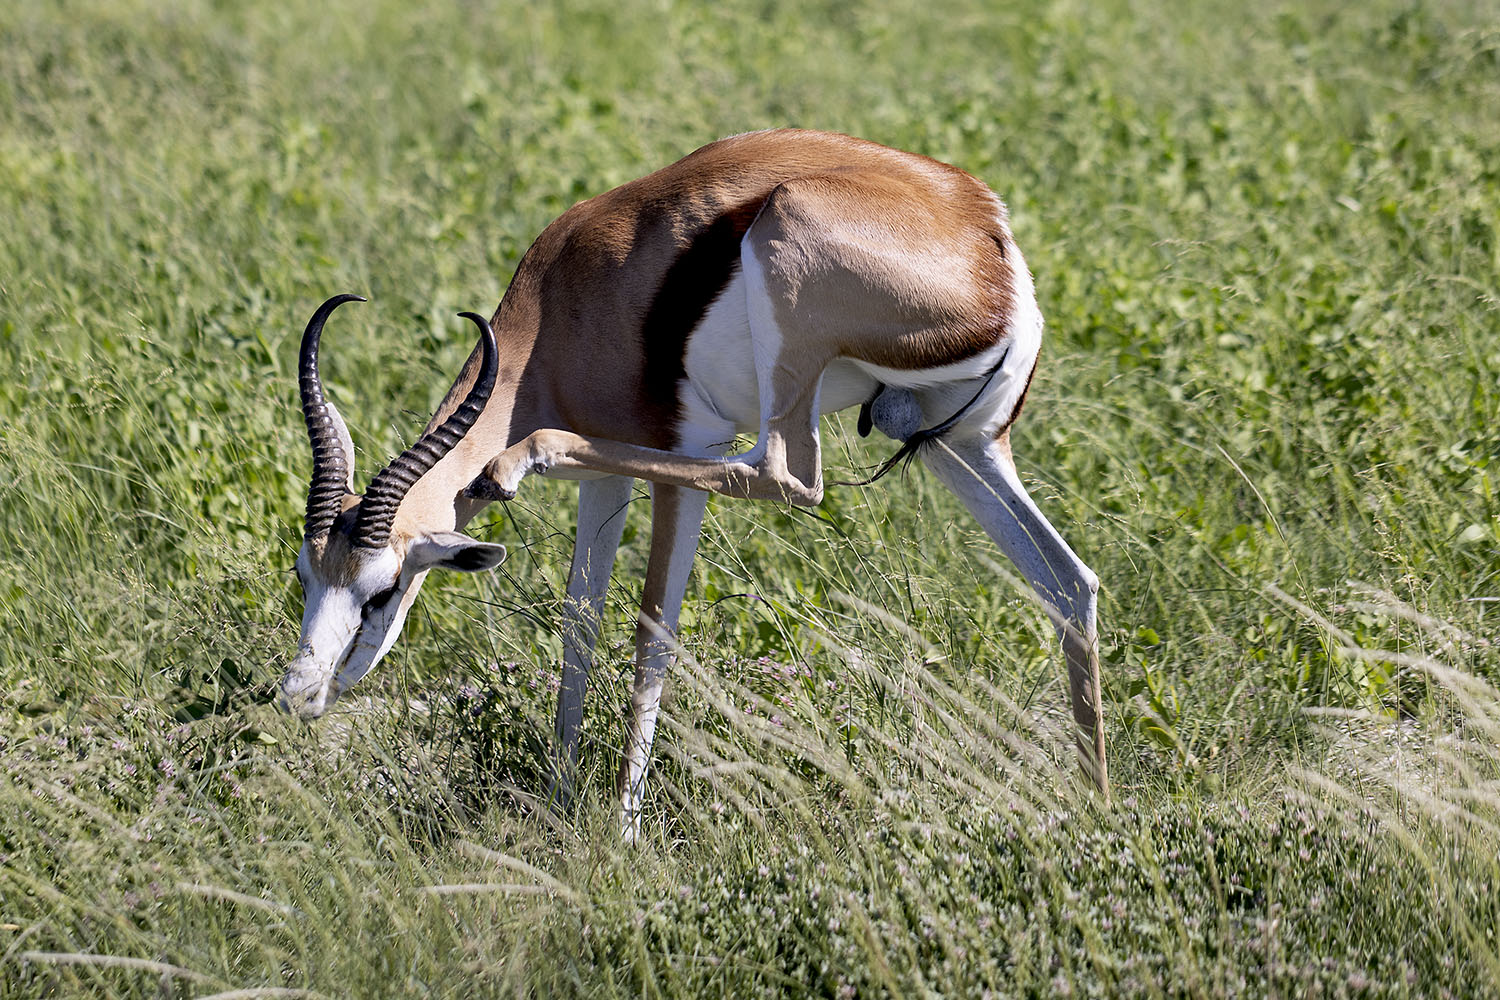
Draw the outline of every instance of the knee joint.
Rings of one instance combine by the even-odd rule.
[[[792,503],[799,506],[812,507],[819,505],[824,497],[824,491],[821,481],[817,481],[810,487],[803,484],[799,481],[793,480],[794,485],[788,499]]]
[[[824,491],[820,476],[809,486],[789,470],[784,461],[777,461],[768,455],[753,467],[757,477],[763,485],[754,494],[756,498],[778,500],[799,506],[816,506],[822,502]]]

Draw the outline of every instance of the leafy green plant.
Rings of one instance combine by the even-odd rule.
[[[765,995],[1496,995],[1497,865],[1500,355],[1494,286],[1500,267],[1500,51],[1490,10],[1471,3],[1134,4],[704,5],[586,1],[488,10],[337,1],[313,7],[83,1],[0,10],[0,602],[0,996]],[[1049,624],[977,528],[919,467],[870,487],[833,489],[816,515],[712,499],[648,792],[647,844],[622,851],[611,799],[649,517],[633,502],[590,691],[577,810],[558,817],[543,802],[571,520],[569,485],[537,480],[472,527],[513,550],[495,576],[429,582],[398,650],[335,717],[312,729],[275,715],[266,697],[296,638],[295,552],[307,463],[291,368],[297,332],[313,304],[346,289],[373,299],[328,334],[324,376],[354,435],[361,482],[423,424],[471,346],[454,312],[490,307],[534,235],[564,208],[723,134],[781,124],[839,129],[939,157],[977,173],[1006,198],[1049,322],[1044,357],[1014,439],[1023,477],[1104,582],[1102,625],[1114,809],[1090,799],[1072,763],[1064,681]],[[822,425],[831,478],[852,478],[888,453],[834,416]]]

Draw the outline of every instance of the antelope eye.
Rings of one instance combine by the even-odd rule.
[[[395,597],[399,590],[398,583],[394,583],[388,588],[374,595],[365,603],[364,608],[366,613],[385,606]]]

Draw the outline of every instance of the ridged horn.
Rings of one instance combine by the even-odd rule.
[[[320,380],[318,355],[322,330],[329,316],[341,304],[351,301],[366,302],[363,297],[351,294],[341,294],[327,300],[316,311],[304,331],[299,354],[299,386],[302,409],[313,454],[313,471],[310,482],[305,519],[305,536],[311,538],[327,533],[341,510],[343,498],[351,489],[350,443],[347,430],[333,405],[326,400]]]
[[[387,545],[397,510],[412,485],[435,466],[463,437],[473,426],[492,394],[498,374],[498,349],[494,332],[484,318],[472,312],[458,314],[480,327],[482,355],[480,370],[466,398],[441,425],[423,436],[374,477],[364,495],[353,533],[353,544],[369,548],[378,548]]]

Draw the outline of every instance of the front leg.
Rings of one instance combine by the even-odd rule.
[[[624,752],[619,777],[623,839],[631,843],[639,837],[644,783],[660,705],[664,677],[673,657],[671,633],[675,631],[696,551],[708,495],[704,492],[652,484],[653,516],[651,544],[636,639],[637,652],[636,669],[630,702],[625,715]]]
[[[568,582],[563,629],[564,654],[556,722],[551,799],[555,807],[565,811],[571,804],[584,702],[603,603],[621,537],[634,480],[624,477],[606,477],[580,482],[578,518],[573,558]]]

